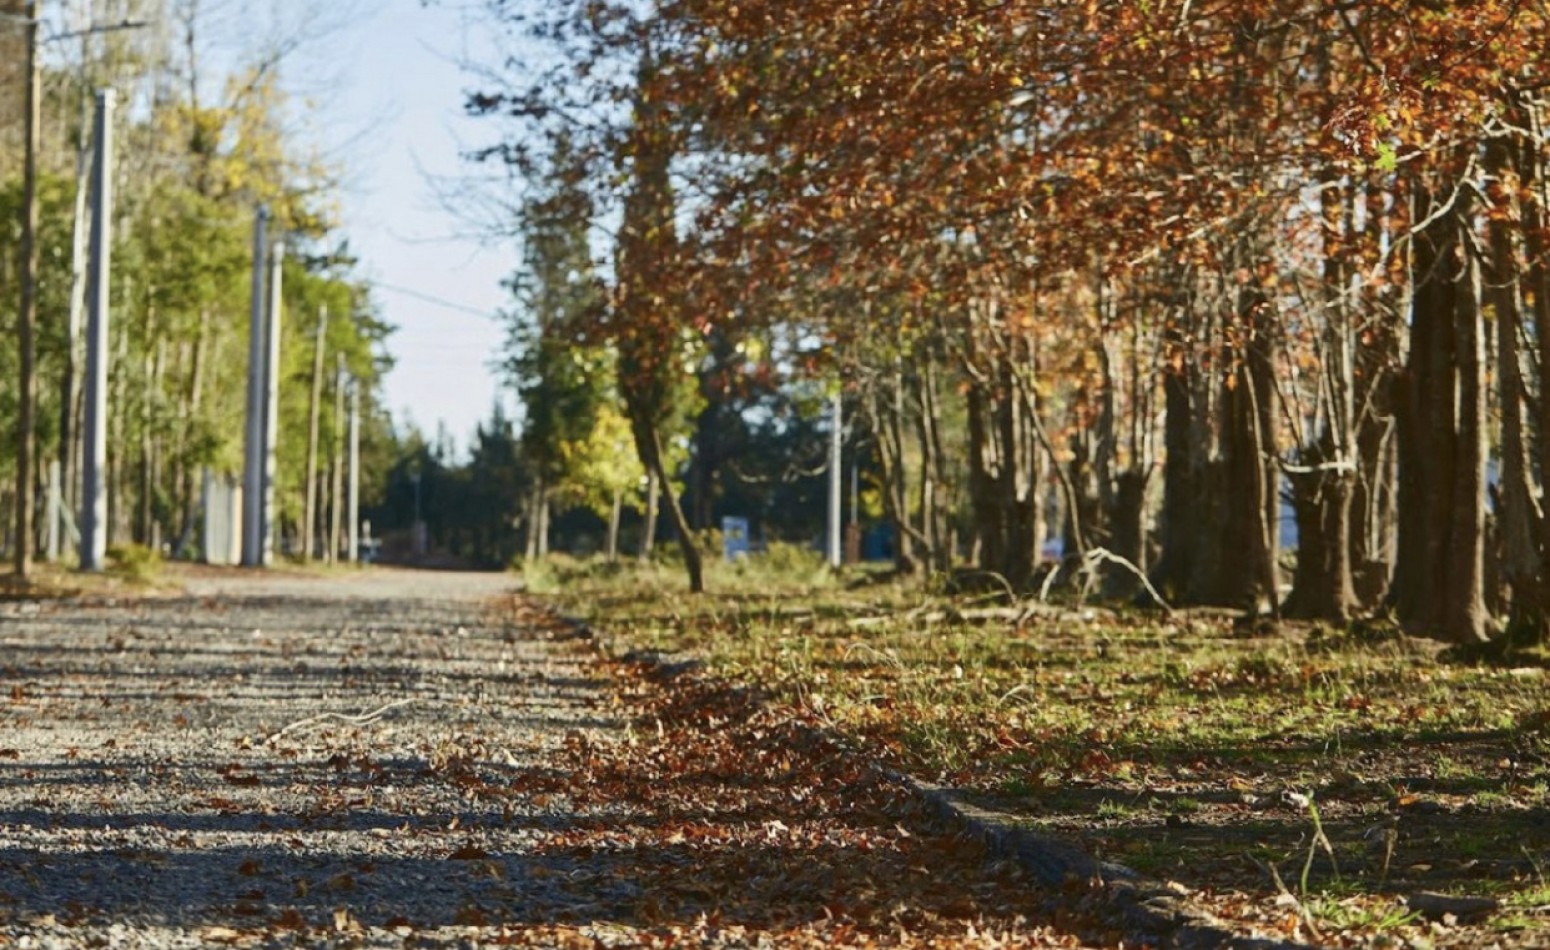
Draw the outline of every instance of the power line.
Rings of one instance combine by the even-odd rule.
[[[434,305],[447,310],[492,321],[499,319],[496,314],[420,291],[374,280],[371,285],[386,291]]]

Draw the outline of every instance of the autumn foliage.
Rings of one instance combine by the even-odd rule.
[[[619,88],[591,100],[634,106],[596,109],[599,149],[634,174],[596,180],[640,207],[643,121],[670,125],[673,240],[653,272],[671,281],[680,332],[821,343],[785,368],[841,379],[874,444],[875,488],[899,534],[899,566],[948,570],[964,556],[1022,588],[1037,578],[1048,537],[1078,556],[1101,547],[1139,566],[1170,598],[1338,620],[1387,605],[1414,631],[1478,641],[1509,624],[1540,636],[1549,602],[1541,568],[1550,541],[1539,506],[1550,418],[1539,388],[1550,360],[1550,296],[1545,267],[1544,9],[1522,3],[1324,2],[1294,0],[1059,3],[901,0],[892,3],[668,0],[652,5],[566,4],[535,28],[568,53],[550,80]],[[577,98],[575,86],[539,83],[478,99],[482,111],[530,120]],[[621,286],[641,267],[638,239],[620,239]],[[650,72],[604,68],[649,46]],[[1283,521],[1297,525],[1295,567],[1282,560]],[[1136,589],[1132,574],[1111,571],[1104,581],[1116,594]]]

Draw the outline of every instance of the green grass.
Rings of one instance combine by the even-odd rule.
[[[830,574],[805,561],[767,564],[755,559],[738,566],[714,565],[709,596],[688,597],[681,573],[669,568],[558,562],[540,568],[557,609],[590,621],[616,654],[645,650],[693,653],[721,677],[754,684],[869,744],[875,754],[926,779],[950,783],[1084,841],[1116,860],[1189,876],[1199,886],[1274,897],[1271,865],[1297,889],[1315,828],[1303,797],[1313,796],[1340,870],[1319,850],[1307,873],[1306,898],[1328,899],[1317,913],[1373,931],[1403,925],[1390,896],[1405,888],[1524,890],[1535,882],[1519,848],[1550,853],[1550,832],[1531,820],[1550,786],[1547,671],[1444,661],[1436,643],[1307,627],[1261,637],[1245,637],[1220,620],[1100,612],[1093,623],[1068,615],[1015,626],[1003,618],[971,623],[963,616],[991,602],[941,597],[869,574]]]

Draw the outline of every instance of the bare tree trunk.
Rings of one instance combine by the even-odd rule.
[[[1163,375],[1164,413],[1164,451],[1166,455],[1162,507],[1159,521],[1161,552],[1151,578],[1153,584],[1169,598],[1178,599],[1189,590],[1194,572],[1195,541],[1191,530],[1195,528],[1198,464],[1195,458],[1195,443],[1191,433],[1191,392],[1190,375],[1195,371],[1186,330],[1175,320],[1170,320],[1165,331],[1167,366]]]
[[[619,536],[623,505],[623,492],[615,487],[612,498],[606,540],[606,557],[609,564],[617,563],[618,558]]]
[[[545,494],[547,490],[544,480],[541,476],[535,476],[534,483],[528,494],[526,518],[525,552],[524,557],[527,562],[534,562],[540,558],[542,550],[541,538],[545,530],[543,511]]]
[[[1351,508],[1357,469],[1356,453],[1355,358],[1350,306],[1346,299],[1347,272],[1342,263],[1348,219],[1338,177],[1331,171],[1322,177],[1321,200],[1325,239],[1322,297],[1327,315],[1320,353],[1316,418],[1312,431],[1303,434],[1297,460],[1304,470],[1290,474],[1298,537],[1297,558],[1291,593],[1282,608],[1290,616],[1343,623],[1357,609],[1351,560]]]
[[[184,416],[183,443],[179,451],[183,459],[182,484],[183,502],[178,546],[180,550],[187,549],[194,535],[200,501],[200,465],[195,464],[191,456],[192,449],[190,434],[198,425],[203,403],[203,396],[211,323],[210,309],[201,309],[198,333],[192,347],[190,371],[184,397]]]
[[[1480,305],[1481,274],[1475,255],[1462,252],[1464,270],[1452,317],[1460,383],[1458,412],[1457,463],[1450,512],[1445,628],[1451,636],[1463,642],[1482,641],[1489,638],[1489,617],[1484,600],[1484,561],[1486,530],[1487,395],[1485,330]]]
[[[1255,613],[1264,603],[1277,612],[1279,604],[1274,527],[1278,519],[1278,474],[1268,463],[1275,439],[1273,359],[1267,333],[1269,303],[1257,289],[1242,289],[1236,311],[1239,342],[1232,356],[1237,364],[1223,387],[1222,404],[1227,517],[1225,539],[1226,559],[1221,563],[1218,590],[1223,601]]]
[[[1523,325],[1518,267],[1507,220],[1493,215],[1489,220],[1489,273],[1490,299],[1497,321],[1497,375],[1499,380],[1501,412],[1501,465],[1498,512],[1501,535],[1501,573],[1511,593],[1510,629],[1527,639],[1540,643],[1550,632],[1550,615],[1544,602],[1544,560],[1538,543],[1544,532],[1544,515],[1533,483],[1525,416],[1529,394],[1523,375],[1519,338]],[[1510,151],[1507,142],[1498,140],[1487,149],[1486,174],[1498,178],[1507,167]]]
[[[668,511],[673,523],[692,593],[702,593],[705,589],[703,558],[677,493],[671,489],[671,479],[665,467],[660,431],[644,407],[636,405],[627,405],[638,452],[647,471],[655,473],[657,483],[664,487],[663,495],[666,499]]]
[[[661,493],[661,483],[658,472],[646,465],[647,485],[645,512],[638,556],[641,563],[649,562],[654,554]]]
[[[546,559],[550,553],[551,516],[553,507],[552,500],[552,494],[546,486],[537,499],[538,508],[536,517],[537,555],[539,559]]]
[[[1483,599],[1484,494],[1484,383],[1483,336],[1478,301],[1478,270],[1463,247],[1460,229],[1468,211],[1461,207],[1438,217],[1415,235],[1412,251],[1413,302],[1410,357],[1396,384],[1399,446],[1398,553],[1391,599],[1401,621],[1412,631],[1460,642],[1477,642],[1486,638],[1486,614]],[[1416,218],[1425,218],[1431,207],[1430,194],[1418,186],[1414,201]]]

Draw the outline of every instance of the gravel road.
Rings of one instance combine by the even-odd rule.
[[[514,793],[553,766],[556,750],[605,738],[620,728],[579,652],[519,624],[513,611],[493,606],[512,586],[508,576],[382,570],[330,577],[202,571],[185,574],[185,596],[0,606],[0,946],[433,945],[468,941],[471,927],[608,919],[608,909],[639,900],[637,882],[593,880],[574,856],[546,855],[537,844],[579,820],[606,820],[607,804],[574,808],[561,796]]]

